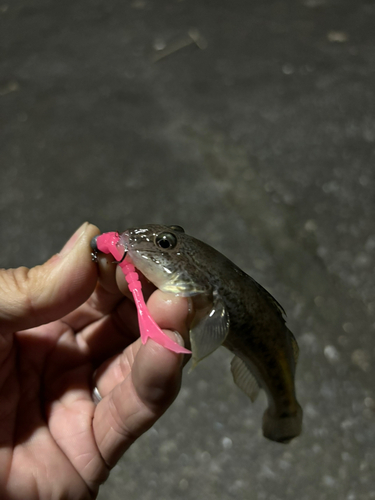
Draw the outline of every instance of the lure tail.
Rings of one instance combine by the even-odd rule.
[[[129,286],[129,290],[132,292],[138,312],[138,319],[142,342],[144,344],[146,343],[148,338],[150,338],[164,347],[176,353],[182,353],[189,354],[192,352],[170,339],[158,326],[153,319],[150,314],[145,303],[141,288],[141,283],[133,265],[123,261],[120,265],[124,273]]]

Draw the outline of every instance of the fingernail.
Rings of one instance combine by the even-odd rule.
[[[183,337],[177,331],[173,331],[172,333],[171,331],[171,337],[173,336],[175,337],[171,339],[173,340],[180,345],[180,346],[185,347],[185,343]],[[184,355],[180,355],[180,366],[182,367],[183,365],[185,356]]]
[[[184,347],[185,345],[185,343],[183,337],[178,333],[180,332],[174,331],[173,333],[175,337],[175,339],[174,339],[180,346]]]
[[[59,253],[60,256],[63,257],[69,253],[75,245],[85,231],[88,225],[88,222],[85,222],[79,227],[67,242]]]

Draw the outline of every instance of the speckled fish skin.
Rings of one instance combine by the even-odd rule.
[[[179,226],[147,225],[129,229],[120,235],[120,242],[126,249],[135,266],[152,282],[161,290],[191,297],[196,311],[208,311],[207,307],[215,301],[214,297],[219,297],[229,318],[227,334],[222,344],[246,364],[245,372],[251,371],[260,386],[267,393],[268,405],[263,417],[263,434],[271,440],[285,443],[300,434],[302,425],[302,410],[296,398],[294,381],[295,367],[298,354],[298,348],[293,336],[286,326],[282,308],[268,292],[227,258],[208,245],[186,234]],[[168,248],[160,248],[156,242],[165,233],[175,246]]]

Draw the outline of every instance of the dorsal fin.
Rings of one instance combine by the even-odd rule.
[[[250,276],[249,277],[256,286],[256,287],[262,291],[273,304],[277,309],[285,321],[286,313],[284,309],[281,305],[266,289]]]
[[[297,364],[299,355],[299,347],[297,342],[292,332],[288,329],[288,332],[290,336],[293,353],[294,360],[295,364]]]
[[[231,369],[234,381],[239,388],[254,402],[259,394],[260,385],[255,377],[250,370],[246,363],[236,355],[231,362]]]

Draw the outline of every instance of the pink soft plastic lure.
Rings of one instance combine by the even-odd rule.
[[[102,234],[95,238],[96,248],[100,251],[107,254],[109,253],[113,255],[124,274],[130,290],[133,295],[138,314],[138,319],[142,343],[145,344],[149,337],[159,344],[172,351],[178,353],[191,354],[191,351],[181,346],[172,340],[160,329],[151,316],[145,303],[142,291],[142,286],[133,264],[123,258],[121,252],[117,246],[119,239],[119,234],[115,231]]]

